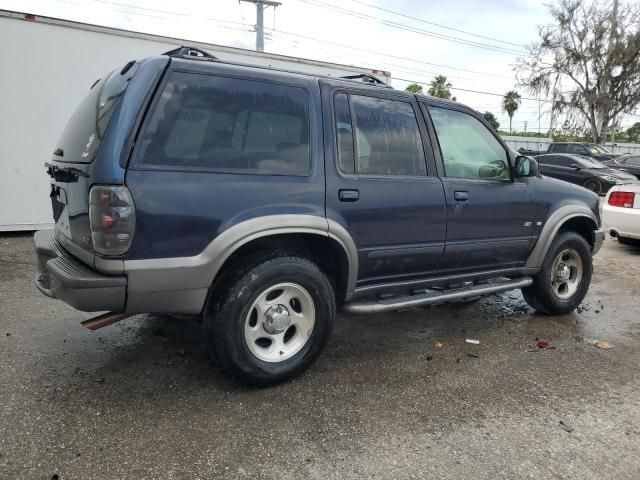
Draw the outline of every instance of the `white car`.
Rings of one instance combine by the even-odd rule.
[[[607,194],[605,200],[602,210],[602,219],[603,227],[608,230],[611,236],[618,239],[621,243],[631,243],[636,242],[640,243],[640,183],[617,185],[611,188]]]

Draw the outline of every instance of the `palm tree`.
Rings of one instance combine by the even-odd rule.
[[[406,87],[405,91],[410,93],[417,94],[423,94],[423,88],[420,84],[416,83],[411,83]]]
[[[502,110],[508,114],[510,123],[509,132],[512,133],[512,119],[514,114],[520,106],[521,101],[521,97],[519,93],[513,90],[506,92],[503,98],[502,103]]]
[[[456,98],[452,97],[450,89],[453,85],[447,81],[447,77],[443,75],[437,75],[431,83],[428,91],[429,95],[440,98],[447,99],[456,100]]]

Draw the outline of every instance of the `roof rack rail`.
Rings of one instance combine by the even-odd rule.
[[[378,85],[382,86],[389,87],[386,83],[374,76],[369,74],[356,74],[358,75],[343,76],[339,78],[351,80],[360,80],[366,83],[374,85]]]
[[[203,50],[194,47],[182,46],[178,47],[178,48],[168,51],[163,54],[172,57],[194,57],[198,59],[209,61],[214,61],[219,59]]]

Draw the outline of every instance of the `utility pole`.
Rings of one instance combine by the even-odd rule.
[[[617,24],[618,4],[618,0],[613,0],[613,6],[611,16],[611,30],[609,40],[608,53],[610,58],[614,48],[614,42],[617,36]],[[612,120],[611,143],[615,144],[615,139],[616,119],[614,115]],[[603,140],[606,141],[606,132],[603,132]]]
[[[265,7],[273,7],[274,9],[282,4],[279,2],[268,0],[239,0],[239,2],[243,2],[252,3],[256,5],[256,23],[255,27],[256,33],[256,51],[264,52],[264,11]]]
[[[613,51],[616,45],[617,35],[617,20],[619,0],[613,0],[612,9],[610,19],[610,32],[609,36],[607,57],[606,60],[606,64],[610,75],[613,66],[611,62]],[[606,142],[607,134],[604,123],[607,113],[604,111],[600,112],[601,117],[600,125],[597,125],[598,133],[604,143]],[[612,132],[612,142],[614,141],[615,117],[613,120],[614,124],[614,128]]]

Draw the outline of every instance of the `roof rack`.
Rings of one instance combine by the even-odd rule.
[[[208,61],[215,61],[219,59],[203,50],[194,47],[182,46],[178,47],[178,48],[168,51],[163,54],[172,57],[184,57],[195,58]]]
[[[345,76],[339,77],[343,79],[354,80],[360,80],[364,82],[369,84],[382,86],[389,87],[388,85],[376,77],[372,75],[368,74],[359,74],[355,75]]]

